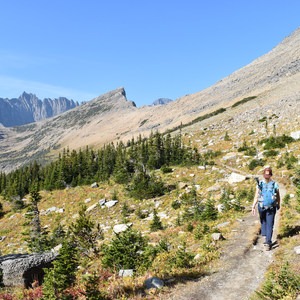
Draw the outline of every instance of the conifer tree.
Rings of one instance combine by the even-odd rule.
[[[67,240],[65,240],[62,245],[57,258],[53,263],[53,268],[49,269],[45,269],[45,274],[43,286],[43,297],[42,299],[46,300],[69,299],[65,292],[66,289],[70,287],[75,283],[76,277],[76,270],[78,266],[78,253],[77,249],[74,244],[71,243]]]
[[[151,231],[155,231],[162,230],[163,228],[162,223],[158,215],[157,214],[156,208],[155,210],[154,208],[153,215],[153,219],[150,225],[150,229]]]
[[[87,214],[85,205],[83,205],[79,212],[79,216],[75,223],[71,223],[69,230],[70,237],[72,241],[76,246],[81,253],[82,254],[90,258],[90,253],[96,254],[98,253],[97,240],[102,238],[102,232],[99,225],[95,226],[95,224]]]
[[[39,213],[38,204],[42,198],[39,192],[38,185],[34,184],[31,189],[30,196],[30,204],[27,216],[30,218],[30,229],[28,241],[28,245],[29,249],[33,252],[38,252],[36,253],[42,252],[50,248],[46,233],[42,231],[40,221]]]
[[[104,245],[102,249],[103,256],[102,258],[102,262],[104,266],[110,268],[111,270],[130,269],[137,269],[146,263],[147,258],[143,254],[145,250],[147,245],[147,241],[140,233],[130,228],[125,231],[118,234],[113,238],[112,242],[108,245]]]

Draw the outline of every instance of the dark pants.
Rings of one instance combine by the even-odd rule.
[[[266,209],[259,207],[258,208],[260,218],[261,226],[261,235],[266,237],[266,241],[265,242],[270,245],[272,244],[272,238],[274,222],[276,213],[276,209],[275,207],[273,208]]]

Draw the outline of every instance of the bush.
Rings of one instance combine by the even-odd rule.
[[[260,166],[264,166],[265,164],[265,160],[261,159],[255,159],[251,160],[251,161],[248,166],[249,170],[253,170],[257,167]]]
[[[167,166],[162,166],[161,169],[162,172],[165,173],[169,173],[173,172],[172,168]]]
[[[272,150],[265,151],[264,154],[265,157],[273,157],[278,155],[279,153],[279,151],[274,150],[270,149]]]
[[[295,141],[292,137],[285,135],[281,135],[283,136],[276,136],[278,137],[272,136],[269,138],[264,139],[260,141],[259,140],[259,144],[265,144],[264,147],[265,150],[270,150],[276,148],[284,148],[286,144],[288,144]]]
[[[190,268],[194,266],[194,259],[193,261],[194,255],[192,254],[187,252],[186,249],[186,245],[184,242],[183,245],[179,247],[177,251],[169,258],[168,263],[171,267],[182,268]]]
[[[163,228],[161,221],[158,215],[157,214],[156,208],[155,210],[154,208],[153,215],[153,219],[150,225],[150,229],[152,232],[160,230],[164,229]]]
[[[147,258],[144,257],[143,253],[147,246],[147,240],[138,232],[132,229],[129,229],[124,232],[117,234],[113,239],[109,245],[103,245],[102,250],[102,262],[105,268],[106,266],[113,271],[123,269],[132,269],[136,270],[140,268],[143,264],[147,263]]]
[[[295,299],[297,295],[298,295],[300,291],[300,287],[299,282],[300,282],[300,278],[299,274],[294,273],[290,268],[288,263],[286,262],[277,273],[275,271],[271,272],[260,291],[257,292],[259,299],[272,299],[276,300],[285,299]]]
[[[165,191],[165,188],[163,183],[160,178],[155,178],[154,174],[151,176],[145,172],[138,172],[133,179],[132,183],[129,185],[128,190],[130,196],[137,199],[147,199],[163,195]]]

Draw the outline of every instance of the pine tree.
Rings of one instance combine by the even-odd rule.
[[[96,254],[98,253],[97,240],[102,238],[102,232],[99,225],[95,226],[95,224],[87,214],[86,211],[86,206],[83,205],[79,212],[79,216],[75,223],[70,224],[69,232],[71,239],[83,255],[90,257],[90,253]]]
[[[153,215],[153,219],[150,225],[150,230],[154,232],[155,231],[162,230],[163,228],[162,223],[158,215],[157,214],[156,208],[155,210],[154,208]]]
[[[39,213],[38,204],[42,198],[39,192],[38,185],[34,184],[31,190],[30,195],[30,204],[29,209],[27,215],[28,218],[30,218],[30,229],[28,241],[28,245],[29,249],[33,252],[38,252],[36,253],[42,252],[50,248],[49,242],[47,238],[46,232],[43,232],[41,228]]]
[[[103,254],[102,261],[103,265],[110,268],[111,270],[130,269],[138,269],[147,259],[143,254],[146,248],[147,244],[147,240],[138,232],[130,228],[125,231],[118,234],[113,238],[112,242],[108,245],[104,245],[102,249]]]
[[[75,282],[76,278],[76,270],[78,266],[78,253],[77,249],[73,244],[66,240],[62,243],[62,247],[59,252],[59,256],[57,258],[53,263],[53,268],[49,269],[45,269],[45,274],[43,286],[43,298],[41,299],[47,300],[68,299],[64,292],[67,288],[72,286]]]

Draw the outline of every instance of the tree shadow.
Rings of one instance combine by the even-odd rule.
[[[281,239],[294,236],[299,234],[300,232],[300,227],[299,225],[293,226],[289,226],[289,225],[284,228],[282,233],[280,234],[278,234],[277,238],[280,240]]]

